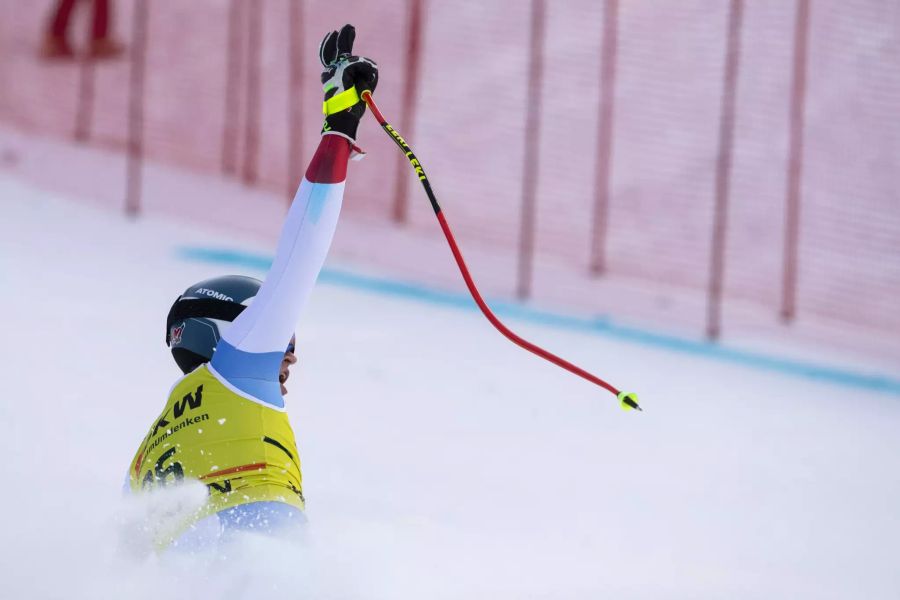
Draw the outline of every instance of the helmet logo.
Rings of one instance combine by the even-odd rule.
[[[171,334],[171,345],[181,344],[182,337],[185,326],[185,324],[183,321],[179,326],[172,327]]]
[[[233,302],[234,300],[233,298],[223,293],[207,288],[198,288],[194,293],[198,295],[204,295],[215,299]]]

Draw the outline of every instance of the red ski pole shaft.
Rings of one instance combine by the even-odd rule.
[[[496,317],[479,292],[471,275],[421,164],[406,141],[386,120],[375,103],[370,91],[363,91],[362,97],[380,125],[402,151],[414,169],[425,191],[452,252],[469,292],[483,314],[495,328],[512,342],[546,360],[607,390],[618,397],[624,408],[632,408],[640,410],[635,394],[623,392],[599,377],[532,343],[513,332]]]

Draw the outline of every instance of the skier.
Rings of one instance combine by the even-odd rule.
[[[276,256],[264,282],[242,276],[217,277],[193,285],[173,303],[167,319],[166,341],[175,360],[185,375],[174,384],[161,415],[151,425],[129,468],[129,487],[135,492],[163,488],[184,480],[198,480],[206,486],[209,495],[200,510],[167,529],[156,545],[191,545],[196,539],[217,540],[242,530],[277,534],[305,522],[300,461],[293,432],[286,414],[284,397],[291,366],[296,363],[293,332],[329,249],[340,211],[348,160],[361,152],[355,145],[358,125],[366,109],[359,96],[365,90],[374,91],[379,76],[374,61],[351,55],[356,32],[350,24],[325,36],[319,50],[325,94],[323,135],[288,212],[277,246]]]

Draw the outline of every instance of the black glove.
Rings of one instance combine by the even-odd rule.
[[[355,38],[355,28],[347,23],[339,32],[333,31],[327,34],[321,43],[319,52],[320,60],[325,68],[320,77],[325,91],[323,111],[326,116],[322,131],[323,135],[331,134],[340,135],[354,143],[359,122],[365,111],[365,103],[360,99],[364,90],[374,91],[378,80],[377,64],[370,59],[351,55],[353,45]]]

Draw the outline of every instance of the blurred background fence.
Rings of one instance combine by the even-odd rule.
[[[476,273],[491,293],[562,307],[683,325],[707,335],[817,323],[839,331],[829,341],[892,342],[900,338],[900,201],[896,192],[900,159],[900,4],[893,0],[531,0],[526,2],[255,0],[110,0],[113,35],[124,45],[125,53],[96,60],[85,54],[92,0],[76,2],[69,39],[76,58],[51,60],[38,55],[55,2],[0,0],[0,127],[128,154],[132,157],[120,195],[122,208],[140,214],[146,201],[141,178],[143,161],[236,180],[286,197],[293,192],[318,135],[321,96],[316,50],[323,33],[350,20],[358,29],[357,50],[380,63],[379,105],[420,156],[465,250],[470,246]],[[406,163],[380,132],[366,123],[360,142],[371,155],[352,169],[345,218],[402,235],[435,235],[432,213]],[[454,273],[431,268],[419,254],[392,250],[389,244],[366,255],[368,262],[419,280],[446,283]],[[252,221],[258,209],[248,202],[229,207]],[[114,185],[98,174],[97,187]]]

